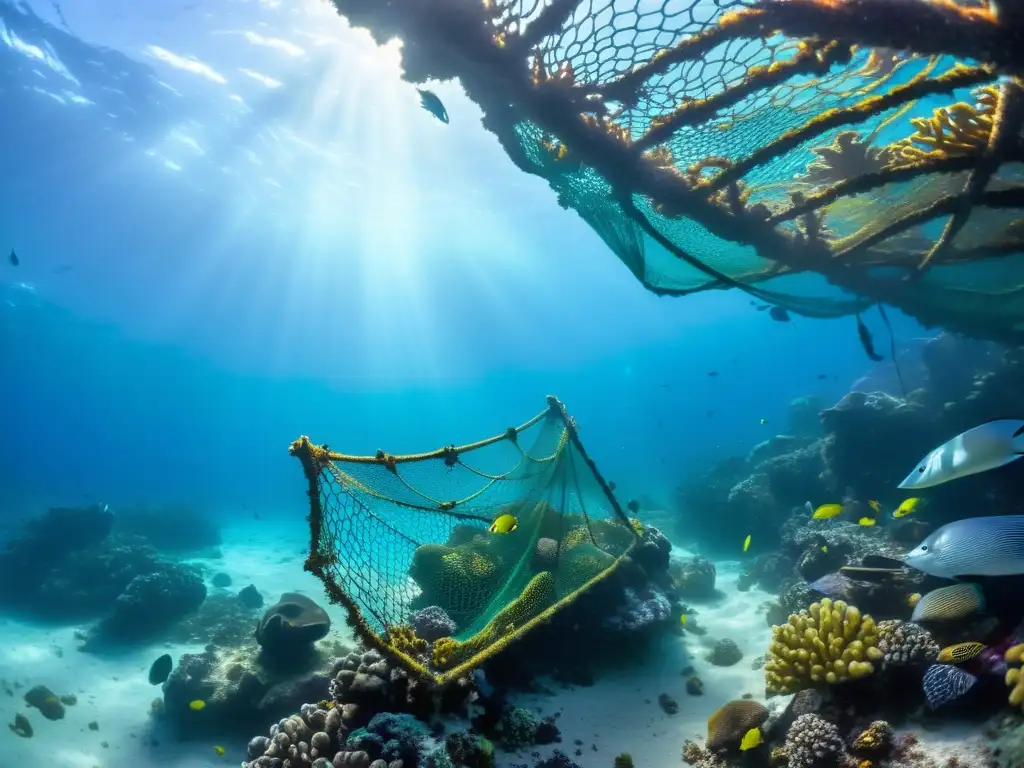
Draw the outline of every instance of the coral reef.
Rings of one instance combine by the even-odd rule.
[[[715,593],[716,569],[714,563],[708,558],[695,556],[690,558],[672,560],[668,566],[672,579],[673,585],[681,597],[691,599],[708,599],[714,597]]]
[[[860,614],[859,610],[840,601],[834,603],[827,598],[812,605],[809,610],[790,616],[788,623],[773,628],[773,641],[769,649],[769,659],[765,665],[766,688],[772,693],[791,693],[807,687],[825,683],[834,684],[866,676],[875,671],[871,661],[880,661],[884,655],[877,647],[877,629],[871,616]]]
[[[814,714],[803,714],[798,717],[790,727],[786,737],[784,748],[789,768],[818,768],[829,765],[838,765],[845,752],[845,744],[835,725]]]
[[[898,620],[884,620],[877,625],[877,645],[882,654],[882,668],[933,664],[937,658],[940,650],[938,645],[927,630],[915,624]]]
[[[707,658],[710,663],[716,666],[731,666],[737,663],[742,659],[743,655],[738,645],[732,639],[724,638],[716,642]]]
[[[409,624],[417,636],[428,642],[433,642],[441,638],[453,635],[457,628],[455,623],[440,606],[433,605],[414,612],[410,615]]]
[[[707,723],[708,733],[706,742],[708,749],[717,750],[730,745],[737,746],[746,732],[762,725],[768,720],[769,710],[763,705],[750,699],[740,699],[728,702],[712,714]]]

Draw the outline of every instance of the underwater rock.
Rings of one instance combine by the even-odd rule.
[[[175,726],[191,735],[203,735],[219,733],[251,733],[269,719],[275,719],[296,711],[306,702],[320,700],[328,687],[333,667],[332,658],[339,648],[336,644],[325,641],[316,650],[309,662],[313,665],[310,671],[287,672],[264,666],[259,647],[253,643],[240,648],[209,648],[201,654],[183,654],[164,686],[164,712]],[[200,718],[189,708],[189,703],[200,699],[206,703]]]
[[[829,575],[834,575],[843,566],[847,564],[847,555],[853,548],[849,546],[841,546],[829,547],[823,539],[821,543],[815,542],[802,553],[797,562],[796,568],[804,580],[808,582],[815,582]],[[830,586],[842,589],[841,584],[836,583]]]
[[[879,720],[871,723],[869,727],[860,733],[854,740],[851,748],[853,753],[859,757],[872,758],[886,757],[893,748],[895,735],[892,726],[884,720]]]
[[[237,647],[248,643],[253,638],[253,626],[257,619],[257,609],[249,607],[235,595],[216,593],[206,598],[195,613],[190,614],[176,626],[171,634],[176,642],[204,645],[212,644],[221,647]]]
[[[619,606],[614,614],[605,618],[603,623],[606,628],[624,631],[633,631],[646,630],[661,624],[666,624],[672,615],[672,603],[666,595],[653,586],[649,586],[644,590],[639,592],[628,587],[624,589],[625,601],[624,605]]]
[[[284,593],[278,603],[268,609],[256,627],[256,641],[271,660],[287,664],[296,658],[309,654],[315,642],[325,637],[330,629],[330,619],[326,612],[310,598],[298,593]]]
[[[769,711],[763,704],[747,699],[736,699],[728,702],[717,710],[709,717],[707,725],[708,731],[706,743],[709,750],[717,750],[731,745],[738,746],[741,739],[750,729],[759,727],[769,718]]]
[[[254,610],[261,608],[264,604],[264,599],[262,595],[254,585],[251,584],[239,591],[236,597],[241,604],[247,608]]]
[[[558,551],[559,548],[557,539],[542,537],[537,540],[534,549],[534,553],[531,562],[531,566],[533,570],[538,572],[544,570],[554,570],[557,565]]]
[[[789,615],[797,613],[802,610],[808,609],[817,599],[810,589],[809,585],[800,582],[793,585],[780,597],[779,602],[782,609],[786,614],[787,621]]]
[[[666,693],[660,693],[658,699],[658,704],[665,713],[669,715],[675,715],[679,710],[679,706],[677,701],[671,696]]]
[[[703,683],[700,678],[694,675],[687,678],[686,683],[686,690],[688,694],[694,696],[703,695]]]
[[[177,564],[162,564],[156,572],[133,578],[115,602],[112,614],[99,622],[82,650],[91,650],[105,643],[137,642],[161,633],[190,613],[198,609],[206,597],[206,586],[201,576],[193,567]]]
[[[222,572],[218,572],[211,578],[211,584],[216,588],[226,588],[232,585],[232,578],[227,574]]]
[[[507,750],[515,750],[535,744],[539,720],[528,709],[507,707],[499,724],[499,729],[501,733],[501,745]]]
[[[717,666],[731,666],[739,662],[743,656],[742,652],[737,644],[729,638],[723,638],[715,643],[713,649],[707,658],[709,662]]]
[[[630,556],[634,563],[644,570],[648,577],[653,577],[669,568],[672,545],[666,536],[657,528],[651,525],[645,525],[640,541],[634,549]]]
[[[403,765],[414,765],[418,763],[420,753],[429,734],[427,727],[411,715],[386,712],[375,715],[365,727],[354,730],[347,736],[346,745],[348,750],[366,752],[372,760],[383,760],[387,764],[400,759]]]
[[[433,642],[443,637],[448,637],[454,635],[457,628],[455,623],[441,607],[436,605],[426,607],[410,614],[409,623],[417,636],[428,642]],[[545,541],[554,541],[550,538]]]
[[[65,708],[58,697],[50,689],[43,685],[37,685],[30,689],[24,696],[24,700],[28,706],[38,709],[45,718],[52,721],[63,719],[65,715]]]
[[[737,586],[740,591],[745,591],[755,585],[768,592],[778,593],[794,581],[794,560],[787,555],[776,553],[766,553],[757,557],[753,564],[738,579]]]
[[[672,561],[670,567],[673,583],[681,597],[692,599],[708,599],[715,596],[716,569],[714,563],[706,558],[695,556],[690,558]]]
[[[789,404],[787,419],[789,432],[796,436],[816,438],[821,436],[822,428],[820,413],[825,406],[821,398],[812,395],[794,398]]]

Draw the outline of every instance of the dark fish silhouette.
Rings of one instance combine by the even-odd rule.
[[[781,322],[789,322],[791,319],[789,313],[784,307],[774,306],[769,311],[769,316],[774,320]]]
[[[817,377],[818,380],[823,380],[827,379],[827,374],[821,373],[823,374],[819,374]]]
[[[864,350],[869,359],[876,363],[885,359],[875,351],[873,340],[871,333],[858,314],[856,317],[858,336]]]
[[[9,257],[10,264],[13,266],[17,266],[20,264],[20,260],[16,253],[14,249],[11,249]]]
[[[718,376],[719,374],[718,372],[713,370],[714,371],[709,371],[707,374],[708,376],[713,378]]]
[[[154,661],[149,671],[148,678],[150,685],[158,685],[164,683],[168,678],[172,669],[173,664],[172,657],[168,654],[164,654]]]
[[[449,117],[445,107],[437,95],[429,90],[416,88],[421,100],[421,107],[428,111],[443,123],[449,124]]]

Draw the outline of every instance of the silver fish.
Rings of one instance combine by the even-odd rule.
[[[964,519],[942,526],[931,534],[905,557],[904,562],[909,566],[933,576],[953,579],[966,576],[1006,576],[1024,574],[1024,515],[1007,515]]]
[[[971,429],[955,437],[928,453],[899,485],[900,489],[916,490],[935,486],[956,479],[1000,467],[1024,456],[1024,420],[1005,419],[986,423]]]

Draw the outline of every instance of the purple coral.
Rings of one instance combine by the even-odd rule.
[[[431,605],[410,614],[409,621],[417,636],[429,642],[433,642],[441,638],[453,635],[457,628],[455,623],[443,609],[436,605]]]

